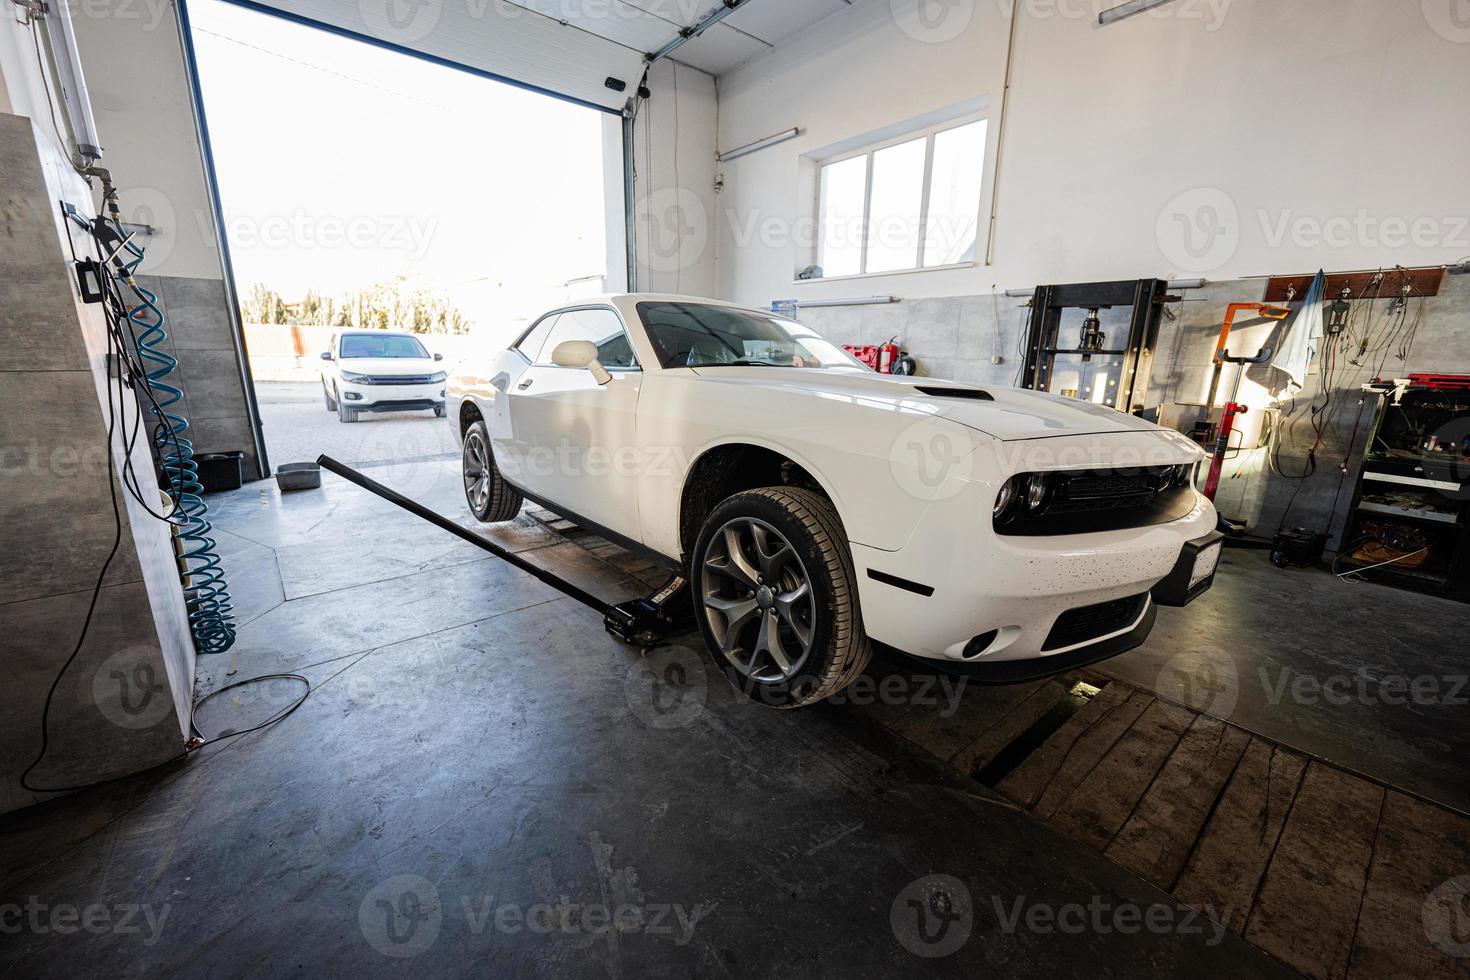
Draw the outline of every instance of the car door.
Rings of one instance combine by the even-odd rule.
[[[471,385],[483,414],[498,468],[502,476],[521,489],[540,496],[546,496],[546,490],[537,484],[523,464],[529,446],[519,435],[512,424],[511,393],[526,376],[538,358],[549,332],[560,314],[553,312],[542,317],[510,348],[498,355],[488,367],[484,377],[473,379]]]
[[[622,320],[612,308],[598,306],[565,310],[559,312],[531,366],[508,385],[509,420],[522,488],[578,516],[635,541],[641,538],[638,508],[639,451],[636,440],[636,408],[643,377]],[[588,340],[599,348],[599,359],[612,378],[601,386],[588,369],[555,366],[550,360],[557,344],[570,340]]]

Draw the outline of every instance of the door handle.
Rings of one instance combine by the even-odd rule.
[[[520,382],[517,386],[517,390],[524,390],[530,387],[533,383],[534,379],[529,378]]]

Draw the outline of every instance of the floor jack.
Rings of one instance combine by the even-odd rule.
[[[320,455],[316,462],[323,468],[515,566],[601,614],[607,632],[621,641],[647,650],[662,645],[670,636],[692,629],[695,625],[690,591],[685,575],[675,574],[660,588],[648,596],[614,604],[607,603],[554,573],[479,535],[328,456]]]

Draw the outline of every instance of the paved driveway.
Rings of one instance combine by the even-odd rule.
[[[314,460],[324,453],[348,464],[364,464],[415,461],[459,455],[450,420],[436,418],[431,410],[395,413],[364,413],[355,424],[340,423],[335,413],[326,410],[319,383],[260,382],[256,385],[268,454],[273,467],[284,463]]]

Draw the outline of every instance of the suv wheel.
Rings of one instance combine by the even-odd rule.
[[[337,409],[339,421],[345,423],[354,423],[359,420],[360,410],[353,408],[349,408],[346,404],[339,401]]]
[[[816,492],[790,487],[770,487],[737,494],[718,504],[706,520],[694,548],[690,578],[699,600],[699,625],[711,654],[729,679],[750,698],[775,707],[792,708],[814,703],[841,691],[861,673],[871,659],[871,646],[861,626],[852,562],[840,521],[828,500]]]
[[[338,404],[327,387],[324,380],[322,386],[326,409],[330,412],[336,412],[338,408]]]
[[[487,429],[483,421],[475,421],[465,433],[462,456],[462,473],[466,498],[473,516],[482,523],[508,522],[520,512],[524,497],[501,478],[495,463]]]

